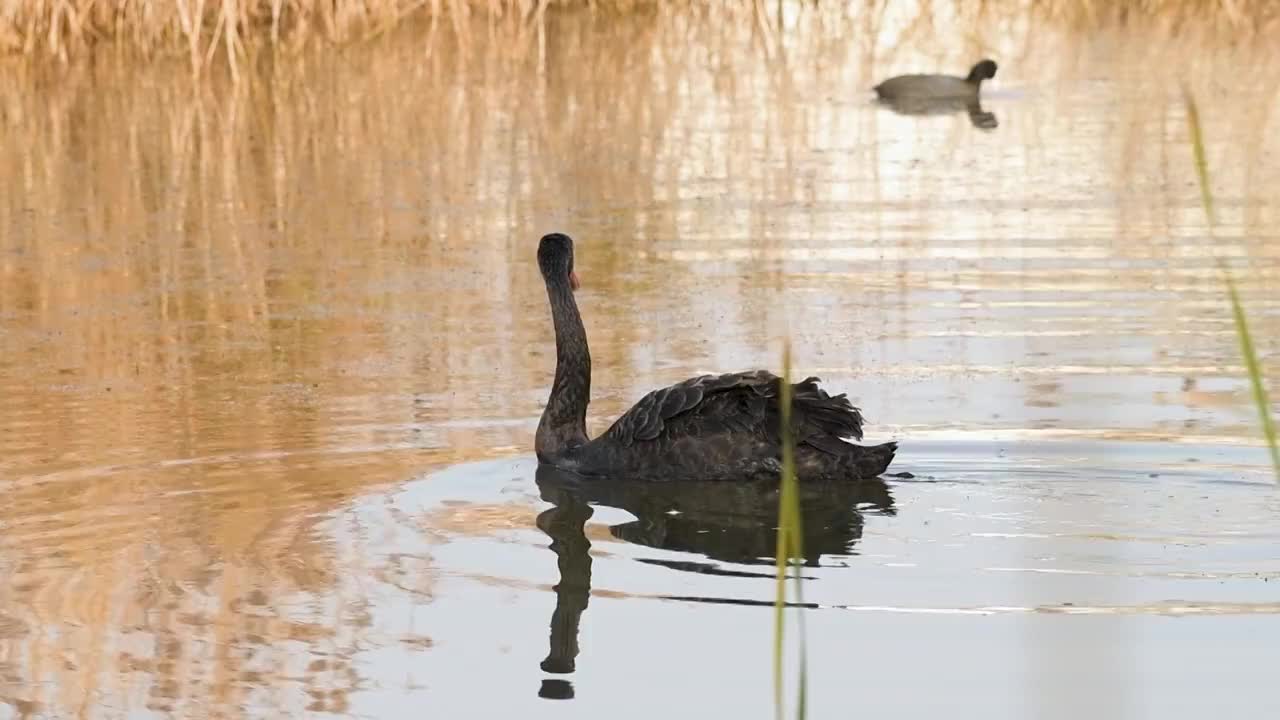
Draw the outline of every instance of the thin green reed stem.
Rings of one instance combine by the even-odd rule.
[[[803,610],[797,610],[797,620],[799,635],[799,650],[800,654],[799,683],[796,716],[797,720],[804,720],[807,716],[807,648],[805,619],[806,615]],[[804,558],[802,548],[801,519],[797,497],[793,504],[794,511],[793,552],[798,561],[794,565],[794,584],[797,604],[804,604],[802,589],[801,566],[800,558]],[[792,483],[796,482],[793,474]],[[798,495],[798,487],[795,495]]]
[[[783,371],[780,392],[781,422],[780,430],[782,441],[783,466],[780,480],[779,515],[775,552],[776,570],[774,656],[775,716],[777,720],[783,720],[783,679],[786,589],[786,583],[790,545],[789,534],[790,525],[787,508],[787,463],[789,458],[790,420],[790,399],[789,367],[790,351],[788,342],[783,349]]]
[[[1192,142],[1193,156],[1199,182],[1202,204],[1207,216],[1211,240],[1217,241],[1213,236],[1216,224],[1216,216],[1208,171],[1208,166],[1205,148],[1203,143],[1200,119],[1197,104],[1189,91],[1184,85],[1183,93]],[[1214,257],[1221,270],[1227,270],[1219,257],[1215,253]]]
[[[1253,400],[1258,411],[1263,435],[1267,442],[1277,482],[1280,482],[1280,445],[1261,368],[1249,328],[1246,314],[1240,299],[1234,279],[1227,264],[1215,253],[1214,258],[1225,280],[1241,352],[1245,362],[1251,385]],[[1183,93],[1192,144],[1194,161],[1201,192],[1202,205],[1206,213],[1211,241],[1215,242],[1216,217],[1201,124],[1197,105],[1191,92],[1184,86]]]
[[[1242,305],[1239,298],[1236,286],[1229,274],[1227,284],[1242,353],[1250,377],[1254,402],[1259,411],[1261,425],[1264,436],[1267,440],[1277,482],[1280,482],[1280,444],[1277,437],[1277,430],[1270,409],[1268,394],[1262,379],[1263,375]]]
[[[782,464],[780,482],[779,517],[776,551],[776,577],[774,665],[775,671],[775,715],[780,720],[783,716],[783,658],[787,572],[789,567],[794,567],[793,577],[797,602],[803,602],[800,568],[798,564],[791,563],[791,558],[803,558],[799,489],[795,473],[794,442],[791,426],[791,365],[789,343],[784,346],[781,385],[779,394],[781,423]],[[804,720],[807,712],[807,651],[804,617],[802,612],[799,617],[800,675],[797,702],[797,718]]]
[[[774,658],[774,699],[776,720],[783,720],[783,661],[785,626],[784,608],[785,610],[786,554],[789,544],[786,533],[785,513],[782,509],[782,502],[780,498],[779,524],[775,551],[776,565],[776,581],[774,625],[775,625],[773,654]]]

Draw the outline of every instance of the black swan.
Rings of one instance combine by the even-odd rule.
[[[536,431],[535,448],[539,462],[581,475],[650,480],[755,480],[778,477],[781,467],[780,378],[764,370],[700,376],[648,393],[594,441],[586,436],[585,417],[590,398],[591,363],[586,334],[574,295],[579,283],[574,270],[573,240],[565,234],[553,233],[540,238],[538,263],[545,282],[554,323],[557,357],[553,387]],[[793,383],[791,423],[795,445],[795,467],[798,480],[857,480],[882,475],[895,456],[895,441],[873,446],[854,445],[843,438],[862,439],[862,416],[843,394],[832,396],[819,387],[817,377]]]
[[[897,76],[884,81],[873,88],[881,100],[899,100],[907,98],[964,99],[977,97],[982,81],[993,78],[996,74],[998,67],[996,61],[984,59],[974,65],[966,78],[953,76],[932,74],[913,74]]]

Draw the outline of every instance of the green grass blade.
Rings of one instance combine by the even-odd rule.
[[[1206,213],[1211,233],[1216,223],[1216,216],[1210,182],[1208,165],[1199,116],[1198,107],[1190,91],[1184,86],[1182,90],[1185,104],[1192,145],[1194,165],[1197,173],[1201,195],[1202,205]]]
[[[802,529],[798,485],[795,473],[794,438],[791,429],[791,363],[789,343],[784,345],[782,375],[779,396],[780,403],[782,464],[779,491],[778,530],[776,548],[776,577],[774,658],[775,702],[775,715],[780,720],[783,716],[783,658],[785,621],[786,585],[788,570],[794,568],[793,579],[797,601],[802,601],[801,574],[799,564],[793,564],[790,559],[803,557]],[[800,659],[797,705],[797,719],[804,720],[807,713],[807,646],[805,636],[804,615],[800,614],[798,622]]]
[[[805,614],[802,609],[797,616],[800,658],[799,663],[799,682],[796,717],[799,720],[804,720],[807,716],[807,649],[805,621]],[[794,577],[797,603],[804,603],[801,585],[800,567],[797,563]],[[797,512],[796,540],[798,548],[800,538],[798,520],[799,516]],[[797,557],[804,556],[797,550]]]
[[[785,582],[786,578],[785,539],[783,530],[779,526],[776,556],[776,573],[777,579],[775,600],[773,661],[774,665],[774,694],[775,714],[776,720],[783,720],[783,682],[785,618]]]
[[[1237,334],[1251,384],[1253,399],[1258,410],[1263,434],[1267,441],[1276,479],[1280,483],[1280,442],[1278,442],[1276,426],[1270,411],[1270,402],[1248,324],[1244,309],[1240,301],[1234,281],[1228,273],[1227,282]]]
[[[1262,433],[1269,449],[1276,481],[1280,483],[1280,446],[1263,375],[1249,328],[1246,312],[1240,299],[1234,279],[1229,268],[1216,254],[1215,259],[1227,287],[1235,328],[1251,385],[1253,400],[1259,415]],[[1182,90],[1186,110],[1194,162],[1200,187],[1202,204],[1206,214],[1211,241],[1215,241],[1216,219],[1208,165],[1198,107],[1191,92],[1184,86]]]
[[[774,664],[774,693],[775,717],[779,720],[783,719],[783,682],[785,618],[784,612],[786,600],[785,593],[786,571],[787,567],[786,558],[787,540],[783,526],[782,513],[780,512],[775,553],[776,563],[776,581],[773,660]]]
[[[790,546],[789,530],[790,524],[787,509],[787,465],[790,434],[790,349],[789,342],[783,347],[783,363],[780,393],[781,423],[780,430],[783,448],[783,469],[780,481],[778,525],[775,548],[776,578],[774,651],[774,687],[775,717],[780,720],[784,717],[783,703],[784,652],[786,584]]]

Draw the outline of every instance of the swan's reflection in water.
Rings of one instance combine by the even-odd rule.
[[[580,619],[589,602],[592,561],[585,526],[596,504],[623,509],[638,519],[610,527],[612,536],[638,545],[700,555],[719,562],[763,566],[760,572],[726,570],[710,562],[639,559],[678,570],[738,577],[775,578],[771,569],[775,561],[778,490],[776,484],[707,482],[647,483],[584,479],[540,465],[535,474],[541,498],[554,506],[539,515],[535,524],[548,535],[559,566],[559,582],[555,585],[556,605],[551,621],[549,653],[540,666],[546,673],[569,674],[575,670]],[[885,481],[879,479],[843,484],[814,483],[801,485],[805,566],[817,566],[823,555],[849,555],[862,535],[864,511],[894,514],[893,498]],[[573,686],[565,679],[544,679],[538,696],[565,700],[573,697]],[[715,598],[683,598],[723,603]]]
[[[998,121],[994,114],[983,109],[980,98],[948,98],[906,97],[891,99],[877,99],[876,102],[898,114],[912,116],[928,116],[947,115],[963,112],[967,113],[972,126],[985,130],[993,130],[998,127]]]

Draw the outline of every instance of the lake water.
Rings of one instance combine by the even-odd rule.
[[[930,9],[786,11],[782,28],[733,11],[551,12],[529,29],[475,27],[464,47],[447,28],[413,27],[345,50],[248,64],[242,84],[112,57],[48,72],[7,64],[0,99],[0,549],[0,718],[318,717],[771,717],[775,495],[738,486],[576,486],[535,467],[531,441],[554,368],[553,334],[533,251],[545,231],[573,234],[595,372],[590,424],[599,430],[648,390],[702,372],[778,367],[787,336],[797,367],[864,408],[868,442],[901,441],[893,469],[915,475],[808,495],[803,613],[813,717],[1133,718],[1272,717],[1280,611],[1280,512],[1215,255],[1233,268],[1267,375],[1280,378],[1280,178],[1276,49],[1264,43],[1138,27],[1084,33],[1049,15],[972,11],[933,2]],[[868,87],[891,73],[938,70],[963,74],[982,55],[1000,60],[981,111],[907,116],[873,103]],[[1198,95],[1219,216],[1212,238],[1199,202],[1180,84]]]

